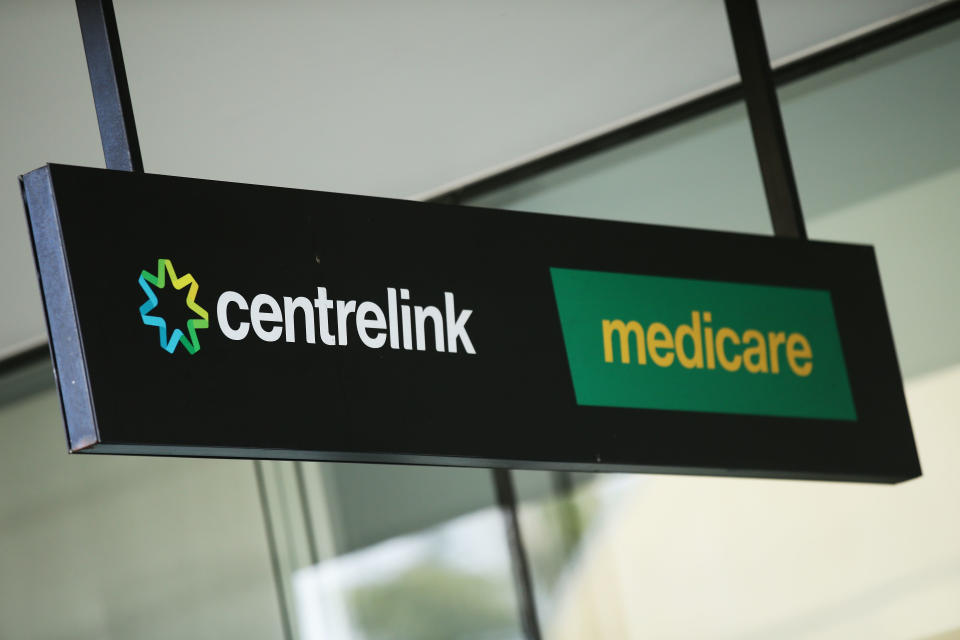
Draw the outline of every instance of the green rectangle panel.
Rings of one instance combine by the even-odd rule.
[[[550,268],[577,403],[581,405],[846,420],[857,419],[829,291],[567,269]]]

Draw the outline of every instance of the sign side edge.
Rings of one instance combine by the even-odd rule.
[[[65,251],[50,166],[46,166],[22,175],[23,196],[33,249],[36,270],[40,284],[55,376],[67,434],[69,450],[75,452],[100,442],[98,433],[77,317],[75,303]]]

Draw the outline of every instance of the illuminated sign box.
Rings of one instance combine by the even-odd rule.
[[[53,165],[23,176],[24,190],[71,452],[413,463],[597,471],[632,471],[895,482],[917,476],[920,471],[873,250],[867,247],[513,212]]]

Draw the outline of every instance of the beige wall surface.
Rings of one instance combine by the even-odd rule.
[[[960,365],[910,381],[907,395],[924,473],[921,478],[894,486],[839,483],[680,477],[632,477],[620,489],[620,500],[599,519],[576,562],[560,587],[547,637],[554,639],[711,638],[737,640],[783,639],[824,640],[856,638],[894,639],[919,638],[960,628],[960,468],[955,462],[960,449]]]

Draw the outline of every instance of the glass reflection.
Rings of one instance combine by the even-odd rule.
[[[503,537],[503,524],[496,509],[487,508],[412,534],[400,536],[296,570],[292,577],[298,630],[302,640],[340,638],[437,640],[455,638],[475,638],[512,640],[521,638],[506,548],[499,542]]]

